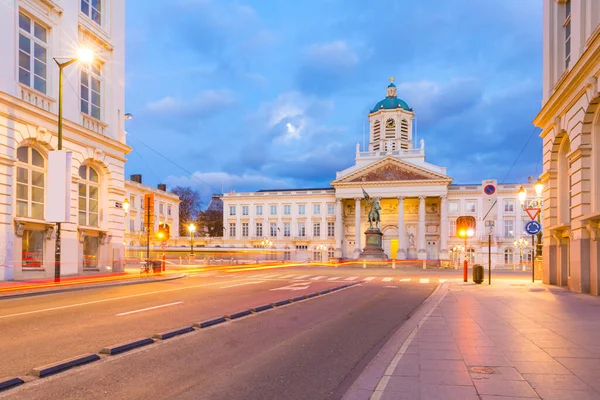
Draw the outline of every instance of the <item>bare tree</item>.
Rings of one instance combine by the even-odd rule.
[[[179,220],[180,236],[184,236],[188,235],[188,225],[197,221],[199,215],[201,211],[201,195],[190,187],[177,186],[170,191],[178,196],[181,202],[179,206]]]

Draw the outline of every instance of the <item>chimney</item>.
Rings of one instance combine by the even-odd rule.
[[[158,184],[157,188],[160,190],[167,192],[166,191],[166,184],[161,184],[163,183],[159,184]]]
[[[131,175],[130,176],[130,180],[141,184],[142,182],[142,175],[140,174],[133,174]]]

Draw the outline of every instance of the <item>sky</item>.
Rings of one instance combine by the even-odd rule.
[[[354,165],[356,143],[362,143],[364,130],[368,130],[368,111],[385,96],[390,77],[394,76],[398,94],[415,111],[418,139],[426,142],[426,162],[445,167],[455,183],[477,183],[484,179],[497,179],[499,183],[526,182],[528,177],[541,174],[541,138],[532,121],[541,106],[542,3],[538,0],[380,0],[372,2],[361,0],[264,0],[246,1],[214,0],[178,0],[162,1],[128,0],[126,23],[126,108],[134,117],[126,122],[127,142],[133,148],[126,165],[126,175],[141,173],[145,184],[166,183],[169,188],[189,185],[201,193],[206,206],[212,193],[282,188],[328,187],[337,172]]]

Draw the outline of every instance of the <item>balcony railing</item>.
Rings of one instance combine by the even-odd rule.
[[[24,101],[44,110],[48,111],[52,111],[55,100],[50,97],[35,90],[25,85],[19,84],[20,98]]]
[[[83,113],[82,114],[82,125],[86,128],[91,130],[102,135],[105,135],[106,133],[107,124],[96,119]]]

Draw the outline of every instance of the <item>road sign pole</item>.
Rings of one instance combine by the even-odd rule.
[[[531,251],[532,259],[532,283],[536,282],[535,281],[535,239],[535,235],[532,235],[532,253]]]
[[[463,274],[464,282],[468,282],[468,260],[467,255],[468,257],[467,239],[465,237],[465,256],[463,266],[463,270],[464,268]]]
[[[487,284],[491,285],[491,235],[492,234],[488,235],[488,279],[489,283]]]

